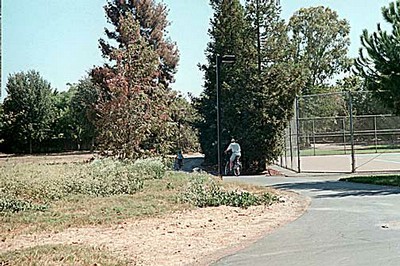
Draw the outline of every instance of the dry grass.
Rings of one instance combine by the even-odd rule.
[[[0,241],[7,243],[24,235],[31,234],[57,234],[71,228],[80,228],[96,226],[111,226],[117,224],[122,224],[127,221],[149,219],[161,219],[179,211],[184,211],[196,209],[196,207],[184,202],[181,195],[194,178],[211,178],[207,176],[198,176],[185,173],[164,172],[162,180],[155,176],[161,173],[148,173],[148,170],[130,168],[126,171],[114,166],[108,168],[104,175],[100,174],[102,170],[87,168],[87,164],[71,162],[62,164],[43,162],[38,163],[30,162],[17,163],[13,162],[1,162],[0,167],[0,199],[4,200],[4,196],[17,198],[31,203],[48,206],[43,210],[29,209],[12,212],[8,211],[0,212]],[[44,245],[23,249],[19,249],[0,254],[0,265],[97,265],[126,265],[126,261],[117,259],[104,247],[69,245]],[[109,191],[108,187],[116,184],[110,176],[129,178],[137,178],[143,182],[141,189],[124,194],[125,188]],[[268,189],[249,185],[230,183],[222,183],[215,179],[216,184],[227,190],[237,190],[258,193],[272,192]],[[106,189],[106,196],[96,194],[100,188],[89,186],[94,179],[85,180],[85,175],[100,178],[101,189]],[[71,189],[71,184],[80,189]],[[67,182],[69,191],[64,188]],[[110,182],[106,187],[103,183]],[[92,189],[96,189],[94,194]]]
[[[53,266],[66,265],[75,266],[98,265],[111,266],[124,265],[128,264],[126,260],[121,259],[113,254],[105,248],[91,247],[87,247],[80,245],[45,245],[31,248],[29,248],[17,251],[0,254],[0,265],[31,266],[37,265],[44,266]]]

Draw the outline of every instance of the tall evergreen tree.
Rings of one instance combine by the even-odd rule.
[[[252,35],[251,39],[256,41],[255,45],[256,45],[257,54],[258,70],[260,74],[263,68],[267,67],[274,63],[282,61],[282,59],[287,53],[288,38],[286,32],[286,26],[283,19],[280,18],[281,8],[278,1],[274,0],[246,0],[246,18],[250,24],[249,35]]]
[[[170,149],[171,144],[169,140],[173,130],[171,122],[171,112],[169,106],[173,96],[167,84],[173,80],[174,66],[171,62],[178,62],[175,46],[163,41],[165,37],[165,27],[167,23],[164,5],[155,5],[154,1],[143,0],[139,1],[123,1],[115,0],[109,2],[105,9],[110,21],[115,27],[114,31],[106,30],[107,36],[118,43],[117,47],[100,39],[103,56],[112,63],[92,70],[91,75],[94,82],[100,90],[100,98],[96,107],[98,114],[97,124],[99,145],[101,149],[121,158],[136,158],[148,154],[163,153]],[[165,54],[168,48],[170,53]]]
[[[390,3],[388,7],[382,7],[382,14],[385,20],[389,23],[392,28],[391,33],[381,29],[379,22],[377,25],[377,31],[371,34],[364,30],[361,39],[363,48],[360,49],[359,56],[355,64],[357,72],[364,80],[364,84],[367,89],[373,92],[375,96],[379,99],[396,113],[400,114],[400,29],[400,0]]]
[[[301,69],[296,67],[292,61],[290,51],[282,48],[289,47],[285,24],[279,17],[279,7],[269,1],[247,1],[245,10],[238,1],[221,1],[210,1],[215,11],[209,32],[212,39],[206,51],[209,63],[201,67],[205,72],[205,90],[194,103],[202,118],[200,125],[200,141],[207,160],[215,162],[217,148],[216,143],[216,122],[215,54],[235,54],[237,58],[235,65],[222,65],[221,70],[222,91],[221,95],[222,109],[222,141],[225,145],[233,137],[239,140],[243,150],[242,154],[246,169],[263,170],[267,160],[271,161],[279,155],[281,142],[281,133],[290,116],[297,88],[301,87],[304,82]]]
[[[304,86],[304,79],[305,75],[300,66],[292,60],[294,51],[289,41],[287,30],[284,20],[280,17],[281,9],[279,1],[269,0],[246,0],[246,17],[251,26],[250,30],[253,34],[251,39],[253,48],[252,51],[257,50],[258,64],[258,75],[250,75],[252,82],[245,82],[252,87],[247,90],[253,101],[247,105],[249,116],[249,123],[246,127],[247,131],[246,136],[253,140],[246,145],[252,149],[251,158],[255,168],[264,169],[266,161],[271,161],[279,156],[282,148],[281,135],[289,120],[293,114],[293,106],[295,97],[299,89]]]
[[[241,121],[237,116],[241,109],[237,107],[237,103],[243,94],[241,90],[241,79],[243,67],[246,63],[246,59],[243,52],[246,47],[246,42],[244,34],[245,28],[244,9],[238,0],[211,0],[210,3],[214,11],[214,15],[211,21],[211,26],[209,33],[211,40],[208,44],[206,51],[206,55],[208,63],[200,67],[204,74],[205,79],[204,90],[199,98],[194,99],[194,105],[201,117],[198,125],[200,136],[199,135],[202,150],[206,157],[206,161],[214,164],[217,160],[217,147],[216,94],[216,55],[236,55],[236,63],[232,65],[221,65],[219,76],[221,87],[221,93],[220,97],[221,107],[221,132],[222,134],[221,141],[224,145],[236,132],[230,125],[235,125],[230,121],[234,120],[238,129]]]
[[[171,42],[166,36],[167,32],[166,28],[170,23],[167,19],[168,12],[167,8],[164,4],[155,2],[155,0],[110,0],[105,7],[104,7],[109,21],[117,30],[113,30],[105,29],[105,33],[109,39],[114,40],[121,45],[125,45],[129,41],[122,37],[118,30],[121,24],[121,19],[128,13],[132,15],[134,20],[139,24],[139,33],[156,53],[159,59],[158,66],[158,72],[157,80],[167,88],[170,83],[174,81],[174,76],[179,59],[179,53],[175,43]],[[109,56],[113,49],[112,45],[101,38],[99,41],[104,56]]]

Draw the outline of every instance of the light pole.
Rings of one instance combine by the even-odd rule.
[[[219,83],[219,79],[220,65],[223,63],[234,63],[236,60],[235,55],[225,55],[221,56],[218,54],[216,54],[216,87],[217,115],[217,138],[218,168],[218,174],[220,178],[222,178],[221,159],[221,142],[220,144],[221,134],[220,130],[221,124],[220,114],[221,108],[220,103],[221,89]]]

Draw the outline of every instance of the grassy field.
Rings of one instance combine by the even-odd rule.
[[[69,228],[98,225],[109,225],[132,219],[151,217],[161,217],[165,214],[180,210],[219,205],[237,206],[245,208],[252,205],[271,204],[278,199],[265,188],[233,183],[224,183],[208,175],[169,171],[162,160],[150,159],[136,161],[135,163],[121,162],[110,160],[97,160],[90,163],[67,163],[57,164],[19,163],[1,164],[0,169],[0,229],[1,241],[23,234],[38,232],[57,232]],[[0,265],[124,265],[124,263],[107,251],[82,246],[76,247],[65,245],[42,246],[0,254]]]
[[[345,181],[358,183],[362,183],[379,185],[396,186],[400,187],[400,175],[375,175],[371,176],[360,176],[348,178],[341,179],[341,181]]]

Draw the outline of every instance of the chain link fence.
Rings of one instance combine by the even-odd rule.
[[[388,113],[382,105],[374,99],[369,92],[343,92],[339,93],[320,94],[297,97],[294,108],[294,116],[285,132],[285,148],[279,162],[280,166],[299,172],[310,171],[323,172],[330,169],[336,172],[376,171],[395,170],[400,170],[400,117]],[[384,154],[391,154],[390,158]]]

